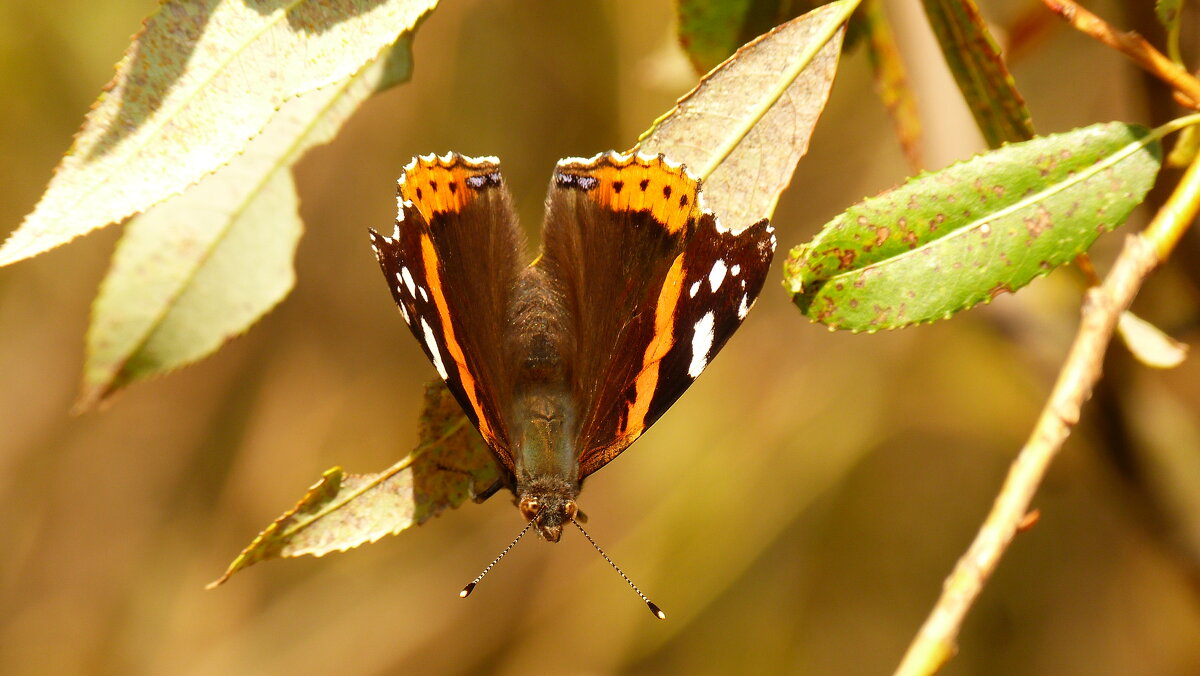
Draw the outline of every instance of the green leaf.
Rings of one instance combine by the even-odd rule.
[[[785,266],[785,285],[805,315],[832,328],[871,331],[942,319],[1003,292],[1012,292],[1085,251],[1099,234],[1120,225],[1151,187],[1162,160],[1157,137],[1141,126],[1109,122],[1003,147],[934,173],[923,174],[896,189],[858,203],[828,223],[811,243],[793,249]]]
[[[1000,49],[988,30],[973,0],[923,0],[925,12],[948,65],[989,146],[995,148],[1005,142],[1025,141],[1035,136],[1030,115],[1002,57]]]
[[[0,249],[0,266],[39,254],[89,232],[142,211],[178,193],[236,157],[265,126],[282,104],[294,97],[348,79],[430,11],[437,0],[349,0],[332,4],[313,0],[265,3],[240,0],[168,0],[149,18],[120,63],[113,81],[94,105],[38,205]]]
[[[377,89],[408,77],[411,68],[409,41],[406,37],[354,77],[290,100],[241,156],[188,191],[130,221],[94,305],[88,336],[83,389],[77,409],[86,409],[131,382],[160,374],[200,359],[245,330],[284,298],[294,284],[293,257],[302,230],[291,167],[308,149],[331,139],[350,114]]]
[[[724,222],[735,230],[770,216],[800,157],[807,151],[808,142],[825,103],[835,75],[845,23],[855,4],[850,0],[838,0],[776,28],[740,49],[734,56],[702,79],[699,85],[640,137],[636,150],[667,155],[670,159],[685,164],[703,180],[706,203]]]
[[[220,578],[207,586],[211,589],[223,583],[240,570],[264,559],[322,555],[335,551],[344,551],[425,522],[449,508],[455,508],[499,481],[499,471],[486,444],[470,424],[456,400],[440,380],[426,386],[424,409],[419,422],[420,444],[410,455],[382,473],[361,475],[345,474],[338,466],[327,471],[293,508],[287,511],[265,529],[239,554]]]

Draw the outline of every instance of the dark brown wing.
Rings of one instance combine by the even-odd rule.
[[[572,390],[582,419],[577,446],[581,479],[613,459],[656,421],[695,379],[738,326],[760,291],[774,251],[775,238],[765,220],[736,235],[722,229],[712,214],[703,210],[698,182],[684,168],[657,157],[605,154],[589,160],[560,161],[550,188],[541,264],[564,295],[576,338]]]
[[[398,185],[399,218],[390,238],[371,230],[372,245],[401,314],[436,369],[500,461],[511,471],[514,467],[506,418],[511,398],[512,371],[502,348],[509,304],[523,256],[523,243],[496,158],[470,158],[451,153],[440,157],[432,155],[417,157],[406,167]]]

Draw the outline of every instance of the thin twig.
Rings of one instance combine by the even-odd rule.
[[[1194,109],[1200,109],[1200,82],[1183,67],[1163,54],[1134,31],[1121,32],[1072,0],[1043,0],[1044,4],[1081,32],[1126,54],[1141,67],[1170,85],[1178,94],[1177,99],[1181,104]]]
[[[895,674],[899,676],[934,674],[955,652],[956,638],[964,618],[1028,514],[1033,497],[1049,465],[1063,445],[1100,376],[1103,358],[1120,316],[1128,308],[1147,276],[1170,252],[1180,233],[1191,224],[1200,208],[1200,156],[1191,165],[1169,199],[1142,235],[1130,235],[1103,285],[1090,289],[1085,298],[1080,327],[1050,396],[1030,436],[1014,462],[990,512],[966,553],[961,557],[943,587],[941,597],[910,646]]]

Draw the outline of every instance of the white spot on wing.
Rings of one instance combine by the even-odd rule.
[[[442,360],[438,346],[434,338],[432,330],[426,320],[422,317],[421,324],[425,343],[431,355],[435,368],[443,380],[447,380],[448,374]]]
[[[424,302],[428,302],[429,298],[426,291],[424,287],[417,287],[420,294]]]
[[[736,276],[740,275],[740,264],[735,264],[730,270],[731,275]]]
[[[411,319],[406,309],[402,303],[398,305],[399,309],[406,324],[411,324]]]
[[[701,282],[702,281],[698,280],[692,284],[689,289],[689,297],[694,298],[698,292]]]
[[[709,353],[714,341],[714,329],[715,317],[714,312],[710,311],[703,316],[695,325],[691,343],[692,355],[688,370],[688,375],[695,379],[707,365]]]
[[[414,279],[406,266],[403,267],[401,272],[402,276],[402,280],[407,288],[410,295],[415,295],[416,291],[416,287]]]
[[[711,270],[709,276],[710,289],[714,292],[721,286],[726,275],[727,269],[726,265],[723,259],[718,259]]]
[[[744,319],[749,310],[749,306],[747,305],[748,299],[748,295],[743,293],[740,303],[739,307],[737,312],[739,319]]]

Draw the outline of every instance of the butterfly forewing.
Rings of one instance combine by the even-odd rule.
[[[702,209],[698,183],[684,168],[654,157],[607,154],[588,160],[561,161],[551,184],[541,264],[562,291],[576,337],[572,387],[582,419],[577,446],[581,477],[594,472],[625,449],[653,423],[695,379],[737,327],[762,288],[776,240],[765,220],[736,235],[720,228],[714,216]]]
[[[511,296],[521,265],[523,245],[509,197],[494,158],[474,159],[452,154],[442,157],[422,156],[406,167],[398,185],[399,218],[391,237],[371,231],[372,245],[401,314],[436,369],[492,449],[510,471],[513,467],[506,417],[510,404],[512,370],[503,349]]]

